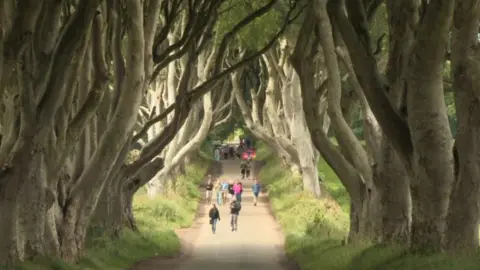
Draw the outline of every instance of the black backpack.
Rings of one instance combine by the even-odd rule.
[[[234,209],[238,211],[242,210],[241,209],[241,203],[239,201],[235,201],[234,204]]]
[[[213,219],[214,218],[216,213],[216,209],[212,208],[211,210],[210,208],[209,215],[210,219]]]

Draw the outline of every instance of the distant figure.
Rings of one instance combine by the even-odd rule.
[[[216,196],[216,200],[218,205],[221,206],[223,203],[222,193],[221,188],[221,184],[220,180],[217,180],[214,186],[214,189],[213,189]]]
[[[246,162],[246,178],[249,178],[250,177],[251,169],[251,162],[252,158],[249,156]]]
[[[251,143],[250,139],[245,139],[245,144],[247,149],[249,149],[251,147]]]
[[[232,232],[235,231],[237,231],[238,225],[238,219],[239,213],[241,209],[241,205],[239,201],[238,201],[234,198],[231,204],[230,204],[231,222],[231,228]]]
[[[227,195],[229,191],[229,185],[227,181],[225,180],[223,180],[222,185],[222,198],[225,203],[227,202]],[[233,185],[232,188],[233,190]]]
[[[257,206],[259,193],[260,193],[261,187],[259,183],[258,184],[258,179],[257,181],[255,178],[254,183],[252,186],[252,190],[254,197],[254,206]]]
[[[242,160],[240,164],[240,172],[242,176],[242,179],[244,179],[246,175],[248,167],[247,162],[248,161]]]
[[[212,182],[211,175],[209,175],[209,177],[208,181],[206,185],[206,198],[207,204],[211,204],[212,195],[213,187],[214,189],[214,184]]]
[[[216,232],[216,225],[217,221],[220,221],[220,216],[219,211],[215,204],[212,204],[212,207],[209,212],[210,223],[212,227],[212,233],[215,234]]]
[[[229,157],[229,149],[227,145],[226,144],[223,148],[223,155],[225,160],[227,160]]]
[[[241,182],[240,181],[239,179],[237,182],[237,183],[234,184],[233,188],[236,200],[239,202],[241,202],[241,196],[243,191],[243,187]]]
[[[229,157],[230,159],[234,159],[235,157],[235,150],[233,146],[230,146],[229,149]]]
[[[244,153],[246,150],[244,146],[240,147],[237,149],[237,155],[239,159],[242,159],[242,157]]]
[[[214,153],[214,159],[217,161],[219,161],[221,157],[220,156],[220,150],[219,148],[215,148]]]

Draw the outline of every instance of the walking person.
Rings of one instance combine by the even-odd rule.
[[[222,199],[226,204],[227,200],[228,189],[229,185],[228,182],[225,180],[223,180],[222,185]]]
[[[241,160],[243,161],[240,164],[240,170],[242,177],[242,179],[244,179],[246,175],[247,169],[248,166],[246,161],[245,160]]]
[[[257,181],[255,178],[254,183],[252,186],[252,190],[254,197],[254,206],[257,206],[259,193],[260,193],[261,187],[259,183],[258,184],[258,179]]]
[[[243,191],[243,187],[241,182],[240,181],[239,179],[236,184],[233,187],[234,192],[236,201],[241,202],[241,196]]]
[[[214,185],[212,182],[211,176],[209,174],[209,178],[208,181],[206,185],[206,200],[207,204],[211,204],[212,194],[213,189]]]
[[[229,159],[229,149],[227,145],[226,144],[223,148],[223,152],[224,160],[225,160]]]
[[[241,209],[241,203],[234,198],[231,204],[230,204],[231,222],[231,231],[237,231],[238,225],[238,219],[239,213]]]
[[[219,179],[215,184],[214,186],[214,190],[216,197],[217,203],[220,207],[223,204],[222,191],[221,183]]]
[[[243,151],[243,147],[239,147],[241,146],[237,147],[236,151],[236,155],[238,159],[241,159],[242,157]]]
[[[212,207],[209,212],[210,223],[212,228],[212,233],[215,234],[216,232],[216,225],[219,220],[220,222],[220,214],[218,209],[215,204],[212,204]]]
[[[249,156],[246,162],[246,173],[245,173],[247,180],[250,176],[251,168],[251,160],[252,160],[251,156]]]
[[[220,150],[219,148],[215,148],[214,153],[214,159],[217,161],[221,160],[220,159]]]

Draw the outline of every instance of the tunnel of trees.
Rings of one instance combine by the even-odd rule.
[[[38,255],[59,257],[67,261],[76,261],[82,253],[88,228],[98,226],[113,237],[126,227],[136,229],[131,207],[133,193],[145,186],[150,197],[158,196],[174,170],[181,170],[190,155],[201,146],[211,131],[224,132],[243,122],[247,131],[284,157],[292,171],[302,175],[304,189],[318,197],[322,195],[316,165],[321,156],[335,172],[351,197],[349,244],[366,239],[373,242],[408,245],[412,251],[457,251],[477,249],[480,209],[480,144],[480,114],[478,85],[480,78],[479,30],[480,4],[478,0],[399,1],[391,0],[312,1],[276,0],[241,1],[235,0],[74,0],[70,1],[0,0],[0,180],[0,264],[26,260]]]

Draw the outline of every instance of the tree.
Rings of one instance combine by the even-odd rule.
[[[327,8],[334,34],[337,28],[342,37],[335,42],[341,49],[343,40],[350,56],[354,73],[371,110],[381,128],[379,149],[367,140],[368,149],[376,151],[376,165],[373,171],[375,185],[380,194],[392,189],[391,184],[393,179],[402,184],[395,189],[396,202],[402,204],[402,209],[407,209],[410,199],[405,187],[406,182],[411,192],[412,218],[410,238],[412,250],[439,249],[445,247],[452,250],[478,247],[478,214],[469,205],[475,205],[478,198],[476,190],[475,163],[470,158],[476,151],[470,138],[475,135],[476,118],[469,113],[475,111],[476,94],[468,90],[475,80],[477,63],[474,51],[458,44],[478,44],[477,29],[473,26],[478,18],[474,2],[454,5],[454,1],[422,2],[413,1],[402,3],[386,1],[389,28],[388,61],[384,77],[378,66],[368,29],[372,14],[382,1],[347,1],[345,7],[341,1],[332,2],[317,1],[319,13]],[[451,55],[453,77],[456,107],[469,108],[468,112],[458,112],[459,129],[454,145],[444,98],[444,64]],[[401,218],[400,213],[409,213],[404,210],[389,208],[398,214],[398,222],[382,210],[383,229],[395,233],[394,226],[386,229],[385,224],[404,224],[397,229],[408,227],[408,214]],[[310,129],[318,135],[319,128],[311,122]],[[463,150],[459,150],[459,142],[470,145]],[[452,18],[455,22],[454,29],[450,35]],[[340,176],[343,182],[349,175]],[[445,53],[451,47],[452,53]],[[352,162],[356,170],[360,168]],[[336,165],[332,158],[331,166]],[[447,245],[443,245],[445,236]],[[393,173],[391,168],[398,168]],[[336,172],[340,174],[340,166]],[[460,230],[459,219],[462,225]]]
[[[36,255],[57,256],[69,261],[75,261],[81,254],[89,226],[101,226],[109,233],[117,234],[126,222],[128,226],[135,227],[130,207],[133,194],[167,164],[172,164],[162,158],[161,154],[187,119],[192,108],[203,98],[205,107],[203,130],[210,128],[213,117],[218,121],[218,114],[208,117],[210,99],[218,100],[222,95],[208,93],[231,72],[258,57],[262,52],[254,52],[227,69],[223,69],[223,62],[230,40],[255,18],[268,12],[272,6],[264,6],[248,14],[226,34],[218,36],[220,42],[211,73],[206,75],[195,85],[190,84],[197,74],[193,68],[200,55],[204,54],[211,39],[219,11],[225,1],[168,1],[150,0],[143,3],[138,1],[81,1],[73,2],[27,1],[20,3],[6,0],[0,4],[2,22],[0,95],[2,99],[0,155],[0,216],[3,230],[0,234],[0,264],[31,258]],[[168,103],[156,104],[162,87],[158,77],[165,73],[164,68],[184,64],[177,86],[178,91],[168,96]],[[133,160],[127,161],[132,145],[141,148],[139,153]],[[180,37],[172,41],[168,35],[177,30]]]
[[[476,156],[478,152],[478,130],[479,126],[478,109],[478,94],[475,88],[478,84],[480,63],[478,59],[478,49],[474,49],[478,44],[478,31],[476,24],[480,17],[480,11],[478,7],[478,1],[467,1],[463,3],[457,3],[454,11],[451,52],[452,73],[453,83],[452,87],[455,94],[456,113],[458,121],[458,125],[453,152],[453,160],[454,175],[453,184],[446,224],[446,247],[451,250],[466,249],[476,249],[479,243],[478,239],[479,212],[475,210],[479,202],[478,194],[480,186],[478,180],[479,170],[479,164]]]

